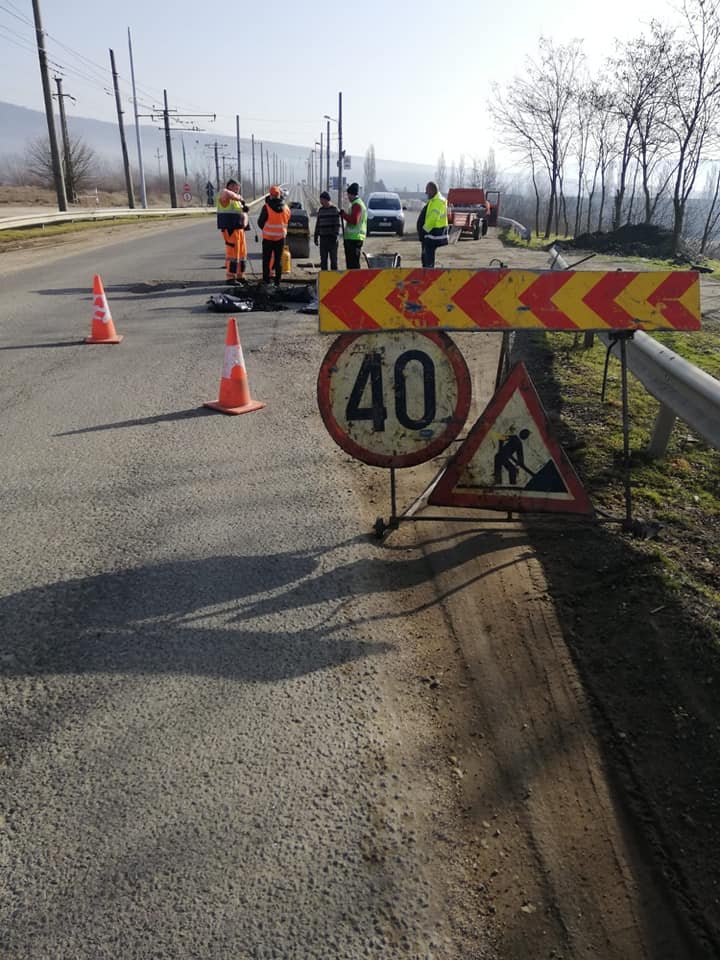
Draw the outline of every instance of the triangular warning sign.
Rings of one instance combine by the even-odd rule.
[[[539,397],[524,365],[519,362],[493,397],[448,465],[429,498],[429,504],[505,510],[516,512],[562,512],[583,515],[593,515],[593,507],[571,464],[553,436]]]

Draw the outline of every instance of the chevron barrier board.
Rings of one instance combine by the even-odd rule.
[[[380,270],[323,271],[318,276],[319,328],[322,333],[372,332],[406,329],[424,330],[489,331],[536,329],[559,331],[695,330],[700,328],[700,275],[694,271],[535,271],[516,269],[396,269]]]

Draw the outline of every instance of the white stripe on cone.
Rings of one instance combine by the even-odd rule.
[[[240,367],[242,371],[245,371],[244,359],[241,345],[239,344],[226,346],[224,358],[224,362],[222,374],[222,379],[233,379],[233,371],[235,367]]]

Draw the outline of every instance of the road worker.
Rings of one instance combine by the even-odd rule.
[[[231,178],[218,196],[217,205],[217,227],[221,230],[225,244],[225,259],[226,279],[231,282],[243,281],[247,260],[247,248],[245,232],[249,227],[248,206],[241,195],[239,182]]]
[[[347,194],[350,205],[349,214],[340,209],[340,216],[346,225],[344,229],[344,246],[347,269],[360,269],[360,255],[367,232],[367,212],[365,204],[359,196],[359,184],[355,182],[348,185]]]
[[[326,190],[319,194],[320,206],[317,212],[316,224],[314,234],[314,243],[320,247],[320,254],[321,270],[327,270],[329,260],[329,269],[338,270],[337,256],[338,252],[338,235],[340,231],[340,217],[338,209],[331,201],[331,196]]]
[[[440,193],[437,186],[434,182],[427,182],[425,190],[428,200],[418,216],[417,225],[418,236],[421,242],[421,262],[423,268],[433,268],[435,264],[435,254],[437,248],[448,244],[448,224],[447,203],[445,199]]]
[[[279,287],[282,273],[282,253],[287,235],[288,223],[291,217],[290,210],[284,200],[279,186],[271,186],[257,220],[258,227],[262,232],[262,258],[263,280],[267,285],[270,281],[271,260],[274,260],[274,286]]]

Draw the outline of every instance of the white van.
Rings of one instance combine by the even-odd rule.
[[[402,237],[404,231],[404,214],[399,194],[391,192],[372,192],[367,199],[367,233],[368,237],[372,232],[392,232]]]

